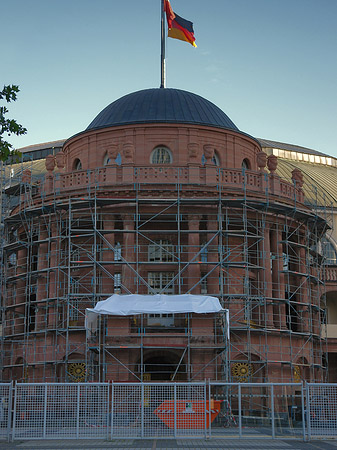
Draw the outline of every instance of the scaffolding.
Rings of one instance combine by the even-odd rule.
[[[26,381],[144,381],[155,380],[196,381],[205,379],[246,382],[323,381],[327,374],[326,343],[322,330],[326,321],[325,314],[323,273],[325,263],[320,251],[320,242],[329,228],[329,205],[316,196],[320,203],[304,206],[300,189],[283,182],[284,198],[274,195],[272,188],[276,176],[247,170],[211,168],[216,182],[201,184],[187,182],[186,168],[178,167],[148,169],[131,167],[133,182],[108,185],[105,168],[53,175],[52,190],[37,181],[33,174],[22,171],[18,189],[8,189],[5,180],[2,186],[2,205],[11,205],[2,216],[1,286],[2,300],[2,378]],[[207,294],[218,297],[223,307],[230,310],[230,337],[229,341],[223,315],[151,315],[99,318],[96,330],[85,330],[85,309],[115,293],[177,293]],[[252,192],[250,180],[258,178],[263,188]],[[119,181],[124,167],[111,166]],[[170,181],[162,182],[162,177],[169,169]],[[210,167],[200,171],[206,177]],[[12,168],[7,167],[4,180]],[[229,172],[234,182],[228,182]]]

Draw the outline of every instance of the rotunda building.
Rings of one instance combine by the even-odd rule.
[[[303,173],[295,167],[288,182],[277,174],[278,159],[274,154],[266,155],[258,140],[239,130],[224,112],[204,98],[181,89],[146,89],[124,96],[106,107],[90,124],[86,130],[68,139],[59,153],[46,156],[46,176],[37,183],[33,183],[34,174],[27,167],[20,183],[20,203],[13,207],[6,223],[6,300],[4,334],[4,378],[34,381],[134,381],[147,380],[199,381],[205,379],[246,382],[324,381],[326,373],[325,352],[321,329],[324,292],[320,243],[328,227],[327,218],[308,201],[303,189]],[[114,294],[197,294],[217,297],[223,308],[229,310],[230,340],[223,314],[156,314],[101,317],[93,327],[85,326],[86,309]]]

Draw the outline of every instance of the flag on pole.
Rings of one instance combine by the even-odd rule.
[[[181,17],[174,12],[173,11],[171,6],[169,0],[165,0],[164,5],[167,20],[168,28],[168,37],[169,37],[188,42],[195,47],[196,47],[193,27],[193,23]]]

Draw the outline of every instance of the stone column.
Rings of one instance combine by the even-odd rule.
[[[304,238],[300,237],[300,246],[297,251],[298,259],[298,272],[305,275],[298,277],[299,288],[298,291],[298,301],[302,303],[301,305],[297,305],[299,316],[299,331],[304,332],[309,332],[309,325],[308,296],[308,281],[307,277],[306,254],[306,249],[304,246]]]
[[[38,252],[38,266],[39,276],[37,282],[37,296],[36,296],[38,304],[37,303],[36,325],[36,329],[39,330],[46,328],[46,319],[45,315],[46,303],[46,299],[48,298],[47,285],[46,283],[47,279],[47,274],[44,269],[48,269],[48,243],[46,240],[48,236],[47,230],[43,229],[40,234],[40,240],[43,242],[40,242]],[[44,303],[41,302],[44,300]]]
[[[57,231],[57,227],[54,223],[51,227],[51,238],[49,260],[49,276],[48,297],[51,301],[51,305],[48,309],[48,328],[55,328],[56,324],[56,305],[57,285],[56,287],[57,279],[57,251],[58,247],[57,238],[58,240]]]
[[[207,231],[208,229],[207,238],[208,243],[213,237],[213,239],[208,246],[208,260],[207,271],[209,272],[213,269],[215,265],[219,263],[219,248],[218,250],[219,242],[219,237],[218,235],[214,237],[214,235],[218,233],[219,227],[218,221],[213,216],[209,216],[207,223]],[[217,296],[220,292],[219,281],[220,271],[219,264],[207,278],[208,286],[208,290],[209,294]]]
[[[283,267],[283,257],[282,234],[281,230],[271,230],[270,235],[270,239],[271,251],[273,256],[272,263],[272,274],[273,296],[276,300],[276,303],[273,308],[274,314],[274,324],[276,328],[282,329],[286,329],[286,310],[284,301],[285,297],[285,289]]]
[[[123,234],[123,241],[122,248],[123,256],[128,265],[123,261],[122,274],[122,284],[129,289],[130,293],[134,293],[135,291],[134,279],[136,275],[131,269],[129,265],[132,265],[135,261],[135,242],[134,223],[134,219],[133,215],[129,214],[122,215],[124,233]]]
[[[103,242],[103,259],[102,257],[103,262],[109,262],[106,264],[104,264],[106,270],[113,276],[115,269],[115,254],[112,248],[115,248],[115,236],[114,231],[115,224],[113,220],[104,220],[104,230],[109,230],[109,232],[104,234],[105,238],[109,243]],[[102,292],[106,294],[110,294],[114,292],[114,281],[112,277],[111,278],[104,274],[103,275]]]
[[[266,301],[265,312],[266,315],[265,320],[265,326],[269,328],[273,328],[273,316],[272,293],[272,272],[271,268],[270,247],[270,227],[267,223],[264,230],[263,255],[264,277],[265,297]]]
[[[195,286],[200,280],[200,257],[195,258],[195,256],[200,250],[200,238],[199,227],[201,216],[197,215],[189,216],[188,223],[189,230],[188,239],[188,252],[187,250],[188,257],[187,259],[190,264],[189,264],[187,272],[188,274],[188,289],[190,289],[194,286],[196,287],[189,293],[194,294],[200,294],[201,290],[200,282],[197,286]]]
[[[15,333],[24,333],[25,315],[26,293],[26,276],[24,275],[27,271],[27,248],[21,248],[17,253],[17,275],[21,275],[18,279],[16,286],[16,295],[15,304],[20,305],[15,308]]]

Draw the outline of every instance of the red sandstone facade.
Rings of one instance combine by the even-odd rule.
[[[8,266],[6,276],[5,352],[3,378],[34,381],[75,381],[202,380],[206,378],[236,381],[323,381],[325,377],[324,341],[321,336],[321,300],[324,293],[319,255],[313,250],[326,228],[324,220],[305,205],[300,171],[293,174],[294,183],[288,183],[275,174],[277,159],[273,156],[268,159],[255,139],[236,131],[201,125],[148,123],[127,125],[88,131],[68,140],[60,154],[46,158],[47,176],[37,188],[27,171],[21,187],[21,202],[12,212],[6,225]],[[91,333],[85,331],[85,309],[115,293],[191,293],[217,296],[230,313],[231,340],[228,345],[222,316],[188,314],[174,317],[113,317],[102,319]]]

